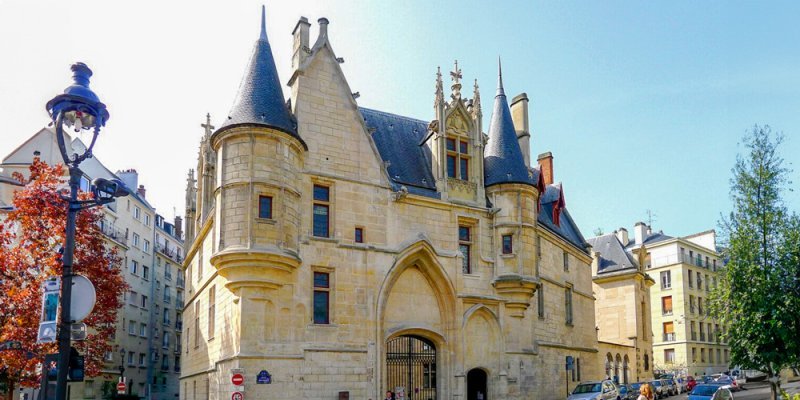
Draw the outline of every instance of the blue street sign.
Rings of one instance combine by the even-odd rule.
[[[267,370],[261,370],[258,374],[256,380],[257,384],[271,384],[271,376]]]

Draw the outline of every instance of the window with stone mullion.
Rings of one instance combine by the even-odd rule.
[[[469,178],[469,162],[470,158],[469,149],[469,142],[467,137],[455,136],[446,139],[447,161],[447,176],[450,178],[454,178],[467,181]]]

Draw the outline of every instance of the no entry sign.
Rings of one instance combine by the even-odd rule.
[[[126,391],[126,385],[124,382],[120,382],[117,384],[117,388],[118,394],[124,394]]]
[[[245,378],[244,380],[244,375],[239,373],[237,373],[232,375],[231,380],[232,384],[236,386],[240,386],[244,384]],[[238,399],[233,399],[236,400]]]

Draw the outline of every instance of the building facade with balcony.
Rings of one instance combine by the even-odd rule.
[[[122,366],[128,385],[128,392],[146,399],[152,393],[151,398],[174,399],[177,394],[177,372],[171,371],[172,383],[171,392],[159,397],[153,389],[159,381],[153,379],[161,369],[161,360],[156,360],[152,350],[157,336],[160,340],[161,324],[156,324],[156,311],[160,305],[157,290],[157,280],[163,281],[163,262],[170,264],[171,274],[180,275],[180,253],[172,252],[171,258],[158,251],[157,238],[163,237],[170,242],[170,249],[181,249],[180,232],[176,232],[173,224],[166,223],[156,214],[155,209],[147,200],[144,186],[138,184],[138,173],[131,169],[112,173],[96,156],[83,161],[81,168],[85,175],[81,182],[81,190],[88,190],[91,181],[96,178],[121,179],[132,192],[130,196],[120,198],[102,208],[104,217],[99,225],[108,245],[116,248],[121,258],[122,274],[130,288],[124,295],[123,307],[118,312],[117,328],[113,338],[112,351],[106,355],[107,362],[101,375],[97,377],[87,377],[83,383],[71,383],[68,390],[70,399],[98,399],[109,398],[115,392]],[[15,171],[27,176],[33,157],[37,156],[49,164],[61,162],[54,130],[46,128],[39,131],[4,158],[0,166],[9,177]],[[0,201],[10,205],[14,187],[0,184]],[[78,138],[66,138],[76,152],[81,152],[85,146]],[[171,326],[169,330],[172,337],[181,330]],[[170,354],[170,368],[175,364],[174,355]],[[174,302],[170,314],[175,315]]]
[[[710,316],[708,301],[712,289],[716,286],[718,269],[722,267],[722,258],[716,247],[716,233],[712,230],[682,237],[672,237],[659,232],[653,232],[646,224],[639,222],[634,226],[634,238],[626,247],[630,253],[638,256],[644,251],[644,271],[657,282],[650,290],[653,339],[653,355],[654,369],[662,371],[670,371],[692,375],[707,375],[729,370],[730,349],[722,342],[719,333],[726,328]]]

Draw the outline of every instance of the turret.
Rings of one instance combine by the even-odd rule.
[[[484,158],[485,171],[484,176],[487,196],[495,209],[499,209],[494,218],[495,268],[494,286],[498,293],[507,298],[506,306],[512,316],[523,317],[530,303],[530,299],[538,285],[535,277],[536,247],[524,244],[536,243],[537,204],[539,195],[533,174],[525,163],[520,147],[503,86],[502,70],[499,64],[498,84]]]
[[[300,176],[306,145],[298,134],[295,121],[285,101],[266,31],[265,12],[262,7],[261,30],[231,110],[224,123],[210,138],[211,147],[217,156],[217,167],[215,222],[216,250],[209,261],[228,282],[226,286],[237,295],[246,295],[239,290],[260,290],[277,288],[291,281],[294,269],[300,265],[298,253],[300,222]]]

